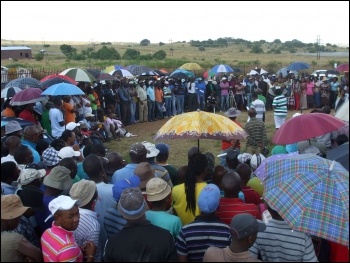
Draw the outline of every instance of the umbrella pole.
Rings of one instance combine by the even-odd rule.
[[[198,140],[198,154],[199,152],[199,138]]]

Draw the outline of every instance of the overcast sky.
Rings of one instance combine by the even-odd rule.
[[[124,2],[120,1],[64,2],[45,1],[41,2],[33,1],[1,1],[1,39],[14,40],[59,41],[135,42],[139,43],[142,39],[148,39],[153,43],[175,41],[205,40],[210,39],[215,40],[221,37],[241,38],[246,40],[255,41],[263,40],[272,41],[279,38],[282,42],[297,39],[305,43],[316,42],[318,34],[322,43],[340,44],[349,45],[349,2],[333,1],[271,2],[267,1],[259,2],[248,1],[244,2],[237,1],[223,2],[219,1],[199,2],[172,2],[132,1]]]

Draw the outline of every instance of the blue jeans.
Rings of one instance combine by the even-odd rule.
[[[201,111],[202,109],[202,112],[205,108],[205,95],[199,95],[199,107]]]
[[[249,107],[250,108],[252,100],[252,93],[248,93],[246,94],[247,100],[247,107]]]
[[[172,115],[176,115],[177,114],[176,111],[176,97],[177,96],[173,95],[171,97],[171,113]]]
[[[130,124],[134,124],[135,122],[135,116],[136,108],[136,104],[134,100],[133,99],[130,103],[130,113],[131,111],[130,120]]]
[[[159,118],[163,118],[163,114],[162,107],[163,103],[161,102],[157,102],[156,100],[155,104],[156,102],[157,116]]]
[[[121,104],[117,103],[115,105],[115,113],[120,119],[121,117],[121,110],[120,105]]]
[[[150,100],[148,100],[148,121],[153,121],[155,118],[154,114],[155,112],[155,102]]]
[[[184,113],[184,102],[185,100],[184,95],[178,95],[176,96],[177,104],[177,114],[180,114]]]
[[[165,98],[165,104],[166,112],[166,116],[171,117],[172,115],[172,99],[170,96],[169,98]]]
[[[221,105],[220,109],[221,111],[228,110],[229,106],[229,95],[221,95]]]

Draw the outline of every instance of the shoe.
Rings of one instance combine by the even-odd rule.
[[[131,133],[127,132],[124,136],[127,137],[131,137]]]

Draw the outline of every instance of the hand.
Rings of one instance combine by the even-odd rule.
[[[86,257],[91,256],[95,257],[97,247],[96,246],[93,242],[89,241],[88,240],[82,248],[82,251],[83,253]]]
[[[80,151],[80,149],[79,144],[75,144],[71,147],[76,151]]]

